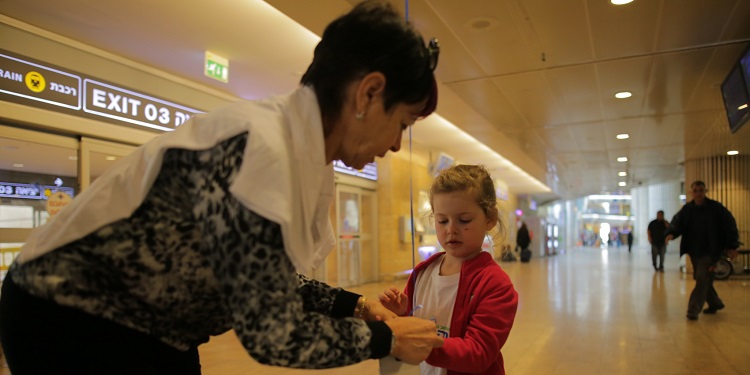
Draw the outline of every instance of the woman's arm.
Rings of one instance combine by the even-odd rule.
[[[223,292],[221,297],[229,312],[237,335],[249,354],[260,363],[279,366],[301,368],[328,368],[353,364],[369,358],[380,358],[390,353],[391,331],[383,322],[366,322],[356,318],[336,319],[316,311],[325,305],[331,306],[331,313],[341,293],[321,283],[306,281],[303,288],[291,262],[284,251],[280,226],[252,212],[228,195],[222,205],[206,205],[221,208],[225,211],[208,214],[201,220],[206,223],[204,234],[206,242],[210,245],[214,272]],[[312,303],[309,296],[320,296],[324,301]],[[306,311],[305,304],[316,308]]]

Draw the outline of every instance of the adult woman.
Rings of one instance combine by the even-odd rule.
[[[427,48],[419,35],[386,3],[367,1],[328,25],[300,88],[289,95],[256,102],[242,102],[206,115],[197,116],[174,132],[157,137],[112,168],[54,218],[31,235],[6,278],[0,303],[0,336],[13,373],[82,373],[200,374],[197,346],[213,335],[234,328],[248,352],[261,363],[291,367],[318,368],[341,366],[390,354],[416,364],[443,342],[435,336],[435,324],[415,318],[393,318],[380,304],[301,276],[324,258],[332,244],[328,214],[333,184],[332,160],[339,160],[358,169],[389,150],[398,151],[403,129],[434,110],[437,98],[433,73],[437,60],[436,43]]]

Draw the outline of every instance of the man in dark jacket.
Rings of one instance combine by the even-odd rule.
[[[649,223],[647,233],[648,231],[648,239],[651,245],[652,257],[652,263],[656,271],[664,272],[664,260],[666,249],[665,237],[669,224],[664,218],[664,211],[657,211],[657,218]],[[660,259],[657,267],[657,257]]]
[[[734,218],[730,212],[719,202],[706,198],[706,184],[702,181],[696,181],[691,184],[693,200],[685,205],[673,218],[668,229],[665,244],[683,234],[683,239],[680,245],[680,255],[689,254],[693,269],[693,275],[696,283],[689,300],[687,318],[695,321],[707,301],[709,307],[702,312],[712,314],[725,307],[713,286],[713,268],[718,259],[725,253],[732,258],[736,257],[737,249],[740,245],[737,226]]]

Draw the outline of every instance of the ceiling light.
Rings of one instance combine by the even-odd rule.
[[[618,157],[617,160],[619,162],[627,162],[628,160],[628,158],[626,157]]]
[[[736,150],[730,150],[732,151],[727,151],[727,155],[737,155],[739,152]]]
[[[615,94],[615,97],[619,99],[621,99],[628,98],[632,96],[632,93],[627,91],[623,91],[625,92],[619,92]]]
[[[20,163],[15,163],[11,165],[16,168],[20,168],[24,167],[24,164]]]
[[[622,171],[624,172],[620,172],[619,171],[618,176],[622,177],[627,176],[627,172],[626,172]]]
[[[624,134],[619,134],[615,137],[618,139],[627,139],[629,138],[629,134],[628,134],[622,133]]]
[[[108,161],[112,161],[116,160],[116,157],[114,156],[107,156],[105,159]]]
[[[634,0],[611,0],[611,3],[614,5],[622,5],[627,4],[633,1]]]
[[[621,187],[623,187],[627,185],[626,182],[620,182],[617,184]]]

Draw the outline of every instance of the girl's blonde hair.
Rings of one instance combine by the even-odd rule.
[[[488,171],[482,165],[469,165],[463,164],[450,167],[440,172],[433,182],[429,194],[429,201],[432,208],[434,195],[438,194],[467,191],[474,196],[475,201],[482,210],[488,219],[496,223],[492,236],[495,246],[499,246],[505,232],[503,223],[500,218],[496,193],[493,181]]]

